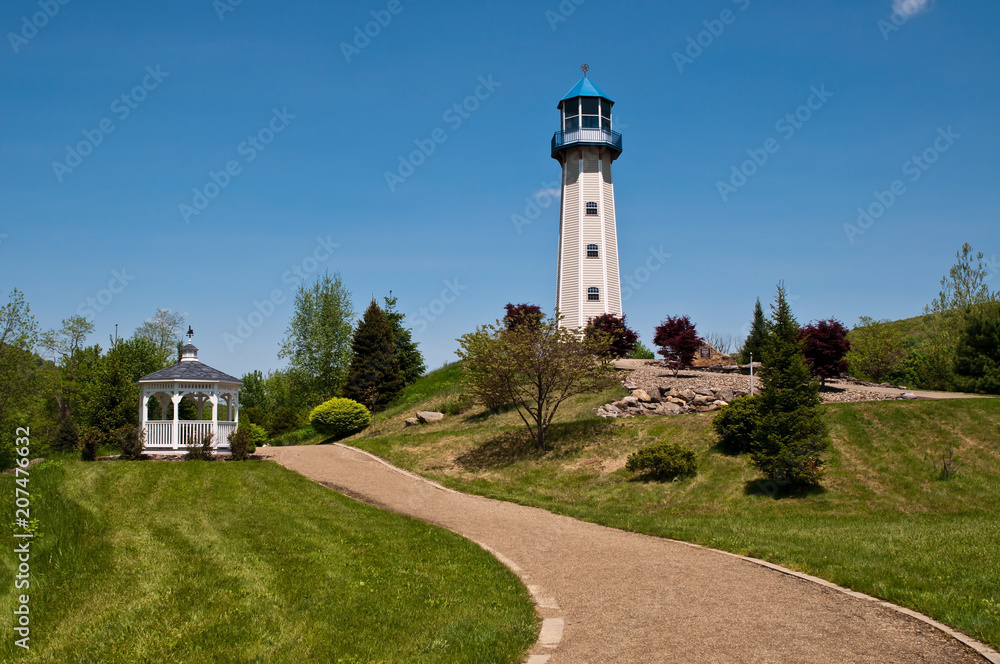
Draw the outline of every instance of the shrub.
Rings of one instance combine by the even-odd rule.
[[[719,447],[727,453],[732,454],[750,453],[759,420],[759,398],[754,396],[737,397],[727,405],[723,407],[713,420],[713,426],[719,437]]]
[[[235,460],[245,460],[255,451],[256,447],[253,441],[253,432],[251,427],[256,425],[246,424],[238,426],[237,430],[230,435],[228,440],[230,445],[232,458]]]
[[[671,443],[660,443],[639,450],[628,457],[626,465],[627,470],[641,473],[659,479],[671,480],[675,478],[694,475],[697,471],[697,463],[694,451],[683,446]]]
[[[60,421],[53,440],[52,446],[56,451],[67,452],[73,452],[78,450],[80,436],[79,431],[75,422],[71,416],[67,415]]]
[[[629,356],[632,359],[637,359],[650,360],[655,359],[655,354],[640,341],[637,341],[635,347],[632,351]]]
[[[821,386],[827,379],[836,378],[848,371],[848,361],[844,358],[850,350],[850,343],[847,338],[848,330],[838,321],[834,319],[820,321],[803,327],[800,331],[800,337],[803,342],[803,353],[812,375],[821,379]]]
[[[300,429],[277,436],[268,440],[267,444],[277,447],[284,446],[297,445],[316,437],[317,433],[312,426],[306,426]]]
[[[343,438],[358,432],[362,430],[371,424],[371,415],[366,407],[354,400],[343,398],[335,398],[321,404],[313,409],[309,416],[310,424],[318,433],[338,438]]]
[[[695,326],[687,316],[668,317],[656,327],[653,342],[659,349],[659,353],[664,359],[668,367],[673,370],[675,378],[681,369],[690,367],[698,350],[706,342],[697,333]]]
[[[252,446],[251,453],[255,451],[256,447],[266,444],[268,435],[265,428],[256,424],[247,421],[245,424],[239,425],[249,428]]]
[[[208,432],[199,442],[194,435],[190,436],[187,442],[187,449],[186,460],[200,460],[209,461],[213,459],[213,454],[212,443],[214,435]]]
[[[120,450],[122,459],[131,460],[141,460],[145,444],[145,431],[139,427],[125,426],[118,429],[114,432],[114,436],[117,446]]]
[[[466,412],[472,408],[474,404],[473,400],[467,393],[461,393],[456,397],[454,401],[450,401],[444,404],[441,408],[441,412],[447,415],[456,416]]]
[[[619,316],[608,313],[591,319],[585,330],[585,335],[592,336],[603,331],[607,344],[607,351],[610,357],[617,359],[627,357],[634,351],[638,342],[638,334],[634,331],[627,327],[625,315]]]
[[[97,456],[97,452],[103,436],[100,431],[94,428],[85,429],[80,438],[80,446],[81,460],[86,461],[95,461]]]

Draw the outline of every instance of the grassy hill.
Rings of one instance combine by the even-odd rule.
[[[11,617],[16,593],[30,594],[31,651],[14,646],[10,631],[0,646],[0,662],[254,662],[517,663],[537,636],[537,623],[528,593],[516,576],[478,546],[442,529],[355,502],[272,463],[45,462],[31,469],[32,516],[38,519],[40,534],[31,551],[31,589],[14,591],[13,575],[17,564],[11,545],[0,552],[0,611]],[[0,476],[0,505],[13,519],[14,476]]]
[[[463,491],[539,507],[605,525],[686,540],[775,562],[921,611],[995,646],[1000,646],[1000,434],[1000,399],[839,404],[822,407],[834,439],[823,490],[795,497],[773,499],[745,458],[721,454],[710,426],[712,414],[602,421],[594,416],[594,408],[623,392],[578,398],[561,411],[551,433],[552,452],[535,452],[515,412],[491,415],[467,406],[461,395],[460,366],[453,365],[430,374],[412,386],[379,421],[379,435],[360,434],[347,442],[373,452],[396,464]],[[623,467],[630,452],[656,441],[680,442],[695,449],[701,469],[695,478],[663,484],[639,480]],[[424,409],[452,413],[440,424],[404,428],[402,419]],[[941,480],[942,460],[953,453],[957,475]]]

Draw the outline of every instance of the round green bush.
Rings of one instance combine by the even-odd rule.
[[[252,423],[248,423],[240,426],[246,426],[250,431],[252,447],[251,452],[255,451],[256,447],[265,444],[267,441],[267,431],[261,426]]]
[[[639,450],[628,457],[626,468],[631,471],[637,472],[660,479],[671,480],[675,478],[693,475],[697,473],[697,462],[694,451],[683,446],[671,443],[660,443]]]
[[[719,437],[719,447],[725,452],[731,454],[749,453],[759,418],[758,396],[743,396],[735,399],[720,410],[713,420],[713,427]]]
[[[365,406],[353,400],[344,398],[334,398],[315,407],[311,412],[309,418],[310,425],[320,434],[341,438],[354,434],[364,429],[371,424],[371,415]]]

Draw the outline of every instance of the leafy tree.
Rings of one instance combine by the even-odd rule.
[[[664,357],[667,366],[673,370],[675,378],[681,369],[690,367],[699,348],[705,343],[703,338],[698,335],[694,325],[687,316],[675,317],[668,317],[656,327],[653,342],[659,349],[659,354]]]
[[[177,354],[178,348],[182,341],[182,335],[185,318],[180,314],[169,309],[159,309],[152,318],[148,319],[136,329],[133,335],[135,339],[146,339],[155,345],[161,356],[161,363],[167,365]]]
[[[385,407],[401,393],[404,386],[404,379],[400,370],[395,348],[393,331],[389,319],[373,298],[358,326],[352,343],[353,357],[348,374],[344,394],[347,398],[367,405],[372,412]]]
[[[983,261],[984,255],[980,252],[975,254],[975,264],[973,264],[973,247],[968,243],[964,243],[962,247],[956,254],[956,262],[941,280],[941,290],[939,294],[925,310],[925,313],[939,313],[951,311],[960,311],[997,300],[997,293],[989,291],[988,282],[991,275]]]
[[[351,295],[342,282],[339,274],[325,274],[308,287],[300,285],[295,298],[295,309],[278,356],[289,360],[290,377],[300,382],[301,392],[310,406],[321,402],[339,393],[344,383],[351,360],[351,338],[355,314],[351,302]]]
[[[749,334],[743,345],[741,353],[743,362],[748,364],[754,356],[758,362],[762,358],[767,339],[769,332],[769,322],[765,316],[759,298],[757,298],[754,309],[753,318]]]
[[[844,325],[835,319],[830,319],[816,322],[803,327],[800,332],[804,355],[813,376],[819,378],[822,386],[828,378],[836,378],[848,371],[848,363],[845,357],[850,350],[850,342],[847,337],[848,331]]]
[[[960,336],[955,364],[956,385],[964,391],[988,394],[1000,394],[1000,305],[983,306],[969,314],[967,325]]]
[[[384,298],[385,304],[385,313],[392,327],[394,343],[399,366],[404,378],[404,384],[409,385],[413,383],[423,375],[426,369],[422,355],[418,348],[418,344],[412,340],[411,331],[404,326],[404,315],[396,309],[397,300],[390,291],[389,296]]]
[[[654,353],[644,345],[641,341],[637,341],[635,347],[632,351],[629,356],[632,359],[641,359],[648,360],[655,359]]]
[[[37,324],[23,295],[17,288],[9,293],[8,301],[0,310],[0,432],[0,469],[9,468],[13,462],[13,432],[16,427],[33,424],[31,414],[40,385],[37,359],[34,352],[38,336]]]
[[[465,362],[464,382],[470,395],[485,403],[495,400],[514,405],[539,450],[547,449],[546,434],[556,412],[563,402],[577,395],[606,390],[618,384],[617,374],[605,353],[609,340],[600,333],[582,337],[558,325],[558,319],[554,317],[529,324],[506,325],[510,318],[496,324],[484,326],[459,338],[460,348],[457,353]]]
[[[532,324],[540,323],[544,319],[544,315],[541,309],[538,305],[532,305],[524,303],[516,304],[508,303],[505,307],[506,313],[503,321],[505,326],[508,330],[513,329],[525,323]]]
[[[48,330],[40,336],[40,346],[51,356],[53,363],[60,368],[54,381],[53,395],[61,418],[72,414],[74,397],[77,390],[78,371],[81,361],[85,363],[83,342],[94,331],[94,325],[84,317],[76,315],[63,320],[60,330]]]
[[[638,334],[627,327],[624,313],[621,317],[609,313],[598,316],[590,320],[585,330],[585,335],[592,335],[596,332],[603,333],[610,341],[607,352],[611,357],[617,359],[629,356],[636,347],[638,340]]]
[[[769,335],[763,353],[761,374],[763,389],[757,402],[759,415],[751,448],[751,461],[769,479],[788,486],[817,485],[822,477],[822,460],[819,455],[829,446],[829,434],[819,412],[819,383],[811,379],[810,371],[803,352],[800,329],[790,310],[783,284],[779,284],[776,301],[772,306],[772,318]]]
[[[898,371],[907,355],[903,334],[898,327],[887,320],[877,321],[869,317],[860,317],[858,326],[851,331],[851,349],[846,357],[853,375],[876,382],[881,382]]]
[[[78,450],[80,436],[78,428],[72,417],[67,415],[59,422],[52,445],[55,450],[66,452],[74,452]]]
[[[265,377],[258,369],[242,376],[242,383],[239,393],[239,399],[241,419],[266,427],[267,415],[273,409],[273,404],[268,393]]]

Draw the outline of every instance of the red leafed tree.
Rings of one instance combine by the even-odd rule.
[[[678,317],[668,317],[656,327],[653,342],[659,348],[658,353],[665,358],[667,366],[673,369],[675,378],[681,369],[690,367],[693,360],[700,347],[705,343],[703,338],[698,335],[694,325],[686,315]]]
[[[517,305],[509,303],[505,307],[506,313],[503,320],[506,330],[512,330],[525,323],[532,324],[536,324],[542,321],[544,316],[539,306],[523,303]]]
[[[845,357],[850,350],[850,342],[847,338],[848,330],[843,324],[834,319],[812,323],[801,328],[800,338],[803,342],[803,351],[813,376],[820,378],[823,384],[826,379],[838,377],[848,369],[848,363]]]
[[[620,317],[610,313],[597,316],[590,320],[585,331],[586,337],[591,337],[598,332],[604,332],[610,339],[608,350],[609,356],[615,358],[623,358],[629,356],[635,348],[638,340],[638,334],[627,327],[624,314]]]

